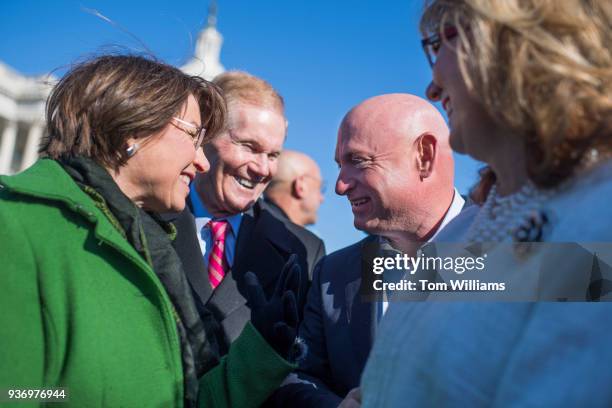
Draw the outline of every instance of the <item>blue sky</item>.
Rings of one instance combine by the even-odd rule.
[[[315,230],[325,239],[328,250],[335,250],[359,240],[364,235],[353,228],[351,210],[346,198],[336,196],[332,190],[338,173],[333,157],[337,128],[344,114],[352,107],[368,97],[385,93],[404,92],[422,96],[432,75],[420,45],[418,23],[422,0],[385,1],[341,0],[248,1],[244,0],[219,0],[217,28],[225,38],[220,58],[226,69],[243,69],[268,80],[285,97],[289,130],[285,147],[306,152],[320,164],[328,189]],[[161,59],[172,64],[181,65],[191,56],[197,35],[206,22],[208,0],[171,1],[167,0],[129,1],[74,0],[45,1],[24,0],[0,2],[0,60],[27,76],[54,71],[59,77],[74,60],[107,50],[143,51],[142,45],[120,29],[84,10],[96,9],[135,36]],[[478,164],[464,156],[456,156],[456,186],[464,193],[475,179]]]

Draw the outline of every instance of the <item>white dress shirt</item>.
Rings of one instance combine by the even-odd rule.
[[[430,239],[425,243],[431,242],[447,224],[457,216],[462,210],[466,201],[463,198],[455,188],[454,190],[454,195],[450,206],[443,218],[441,223],[439,227]],[[377,313],[378,317],[379,322],[385,314],[388,308],[389,304],[387,300],[382,301],[384,302],[379,302]],[[389,241],[382,237],[380,237],[381,245],[390,247]],[[383,299],[387,299],[387,296],[385,292]],[[416,252],[418,256],[420,250]]]

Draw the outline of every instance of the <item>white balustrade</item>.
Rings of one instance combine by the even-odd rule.
[[[17,133],[17,123],[14,121],[8,121],[2,133],[2,140],[0,146],[0,174],[7,174],[10,172],[10,168],[14,151]]]

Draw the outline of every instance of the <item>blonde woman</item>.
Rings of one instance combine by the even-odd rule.
[[[449,118],[451,147],[488,164],[476,191],[480,203],[457,217],[438,237],[437,241],[513,243],[529,241],[558,242],[612,242],[612,164],[610,153],[612,145],[612,3],[606,0],[436,0],[427,2],[421,21],[424,47],[434,75],[426,93],[431,100],[441,102]],[[444,302],[392,303],[381,325],[360,386],[365,406],[437,406],[608,406],[612,405],[611,371],[606,368],[612,363],[612,304]],[[573,256],[560,256],[559,270],[553,270],[558,286],[571,277],[577,263]]]

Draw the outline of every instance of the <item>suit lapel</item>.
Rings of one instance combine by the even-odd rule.
[[[236,280],[236,273],[234,272],[239,266],[242,261],[242,256],[250,239],[249,238],[252,232],[254,220],[252,214],[252,208],[244,213],[241,219],[239,233],[236,239],[233,265],[227,273],[219,285],[213,290],[209,294],[206,301],[215,311],[218,318],[223,319],[230,313],[242,305],[246,303],[245,297],[240,294]]]
[[[356,256],[350,257],[350,264],[347,264],[345,270],[352,271],[354,280],[347,285],[345,289],[345,298],[347,301],[347,313],[351,342],[356,362],[361,370],[364,366],[372,346],[377,325],[377,302],[363,299],[360,293],[360,288],[362,280],[362,254],[364,253],[363,246],[365,243],[370,242],[372,238],[365,238],[358,248],[359,253]]]
[[[299,243],[294,242],[298,239],[291,234],[287,233],[286,228],[282,222],[275,218],[268,211],[263,211],[257,203],[253,208],[253,212],[249,215],[245,214],[236,245],[235,258],[233,273],[241,288],[242,278],[247,271],[251,271],[256,274],[268,297],[271,294],[280,271],[291,253],[291,248],[297,248]],[[298,254],[303,256],[299,259],[306,259],[305,254]]]
[[[203,305],[207,302],[212,293],[212,288],[209,282],[203,258],[197,237],[199,232],[196,230],[194,217],[188,207],[173,221],[177,229],[177,237],[173,244],[183,263],[183,268],[197,300]]]
[[[248,249],[249,245],[252,241],[251,237],[255,228],[256,221],[253,208],[251,208],[246,212],[244,214],[240,226],[239,233],[236,240],[236,245],[234,253],[234,262],[231,270],[235,271],[242,272],[244,269],[247,258],[245,255]]]
[[[243,215],[239,232],[236,243],[234,263],[231,270],[213,292],[208,301],[220,314],[223,320],[247,303],[246,292],[243,278],[247,271],[251,271],[256,274],[267,296],[271,295],[275,285],[277,276],[289,255],[290,250],[286,242],[279,242],[283,236],[286,240],[287,234],[276,230],[280,227],[285,227],[282,223],[274,218],[268,213],[260,210],[257,204]]]
[[[211,290],[211,294],[208,300],[208,305],[212,307],[216,315],[222,320],[238,308],[246,303],[246,299],[240,292],[233,271],[230,270],[218,286],[213,290]]]

